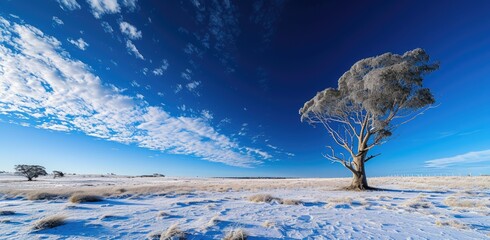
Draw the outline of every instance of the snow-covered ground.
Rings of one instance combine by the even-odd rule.
[[[236,229],[243,229],[251,239],[490,239],[490,177],[434,177],[370,178],[370,185],[385,189],[384,191],[353,192],[338,190],[348,184],[350,179],[251,179],[150,178],[134,178],[118,176],[69,176],[57,179],[44,177],[30,183],[19,177],[6,174],[0,174],[0,239],[144,239],[151,235],[157,236],[175,224],[186,233],[188,239],[221,239],[229,232]],[[55,215],[67,217],[63,226],[33,232],[32,227],[37,220]],[[103,201],[90,203],[71,203],[66,199],[77,191],[105,197]],[[248,199],[257,194],[271,195],[274,199],[269,202],[253,202]],[[5,211],[14,211],[13,215],[1,215]],[[302,201],[297,205],[288,205],[294,200]]]

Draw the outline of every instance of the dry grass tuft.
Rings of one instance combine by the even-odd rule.
[[[32,192],[27,195],[27,199],[30,200],[50,200],[65,199],[69,196],[65,194],[61,194],[42,192]]]
[[[164,218],[165,218],[170,216],[171,215],[166,212],[164,211],[159,211],[157,214],[157,217]]]
[[[260,225],[266,228],[270,228],[275,226],[275,223],[267,220]]]
[[[151,240],[160,240],[161,236],[161,233],[159,232],[151,232],[153,233],[149,233],[146,238],[146,239]]]
[[[95,195],[83,194],[73,194],[69,199],[70,202],[75,203],[93,202],[98,202],[103,201],[103,198],[99,196]]]
[[[13,211],[5,210],[1,210],[0,212],[0,216],[4,216],[13,215],[16,213]]]
[[[458,229],[469,229],[469,228],[466,224],[453,220],[449,221],[445,221],[437,220],[435,223],[436,225],[440,227],[445,226],[449,226]]]
[[[209,221],[207,225],[208,227],[213,226],[220,222],[222,220],[220,220],[218,215],[216,215],[212,217]]]
[[[259,202],[264,202],[269,203],[275,201],[281,201],[281,199],[279,198],[274,197],[268,194],[255,194],[257,195],[250,196],[248,199],[249,201],[254,202],[261,203]]]
[[[178,223],[174,223],[176,224],[171,225],[164,234],[161,235],[160,240],[184,240],[186,239],[186,235],[184,231],[180,230],[179,226],[178,228]]]
[[[282,204],[287,205],[300,205],[304,203],[300,200],[288,199],[283,199],[279,202]]]
[[[231,231],[222,239],[225,240],[246,240],[247,238],[247,234],[241,229],[235,229]]]
[[[63,225],[66,223],[66,217],[62,215],[53,215],[55,216],[46,217],[34,222],[34,226],[33,224],[32,229],[34,231],[38,231],[46,229],[48,229]]]
[[[458,198],[451,196],[449,197],[448,197],[444,200],[444,204],[451,207],[466,208],[488,208],[490,204],[486,203],[485,200],[481,199],[470,199]]]
[[[434,205],[426,199],[426,195],[422,194],[418,196],[407,201],[403,203],[403,206],[413,209],[429,209],[434,207]]]

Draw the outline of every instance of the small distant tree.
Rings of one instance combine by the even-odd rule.
[[[60,171],[55,171],[57,170],[53,171],[53,178],[57,178],[58,177],[59,178],[64,177],[64,173]]]
[[[47,174],[44,167],[43,166],[35,165],[15,165],[16,174],[18,174],[24,176],[29,180],[27,181],[32,181],[33,178],[36,178],[40,176],[46,176]]]
[[[366,177],[365,164],[378,155],[368,155],[368,151],[385,142],[392,134],[393,130],[418,116],[430,107],[435,101],[429,89],[422,86],[423,76],[439,68],[437,63],[429,63],[429,57],[423,49],[415,49],[401,55],[389,53],[361,60],[354,64],[351,69],[343,74],[338,81],[338,88],[329,88],[317,93],[315,97],[308,101],[299,111],[302,120],[312,124],[322,124],[335,143],[340,146],[340,150],[327,145],[331,153],[324,155],[327,159],[341,164],[353,173],[353,177],[350,189],[357,190],[364,190],[369,188]]]

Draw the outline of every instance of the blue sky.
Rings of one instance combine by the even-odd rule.
[[[50,170],[83,173],[145,174],[158,172],[174,176],[265,176],[326,177],[349,176],[349,171],[323,158],[327,145],[332,144],[324,129],[299,122],[298,109],[318,92],[328,87],[336,87],[338,78],[358,60],[387,52],[402,53],[418,47],[425,49],[434,61],[440,62],[440,69],[426,77],[423,83],[432,90],[438,106],[398,129],[388,143],[372,150],[382,155],[367,164],[368,176],[412,174],[490,174],[490,79],[490,29],[489,2],[405,1],[344,2],[309,1],[197,1],[76,0],[38,1],[0,1],[0,170],[12,171],[15,164],[41,164]]]

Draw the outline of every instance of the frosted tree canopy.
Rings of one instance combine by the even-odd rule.
[[[305,103],[299,111],[302,121],[313,123],[321,122],[326,119],[329,121],[337,119],[354,120],[356,115],[365,114],[369,116],[369,128],[377,142],[390,135],[393,126],[389,124],[393,119],[412,116],[411,114],[416,110],[432,104],[436,101],[428,88],[424,88],[422,84],[424,75],[437,69],[439,65],[435,63],[429,63],[429,55],[422,49],[418,48],[407,52],[402,55],[390,53],[364,59],[357,62],[338,79],[338,89],[329,88],[317,93],[315,97]]]

